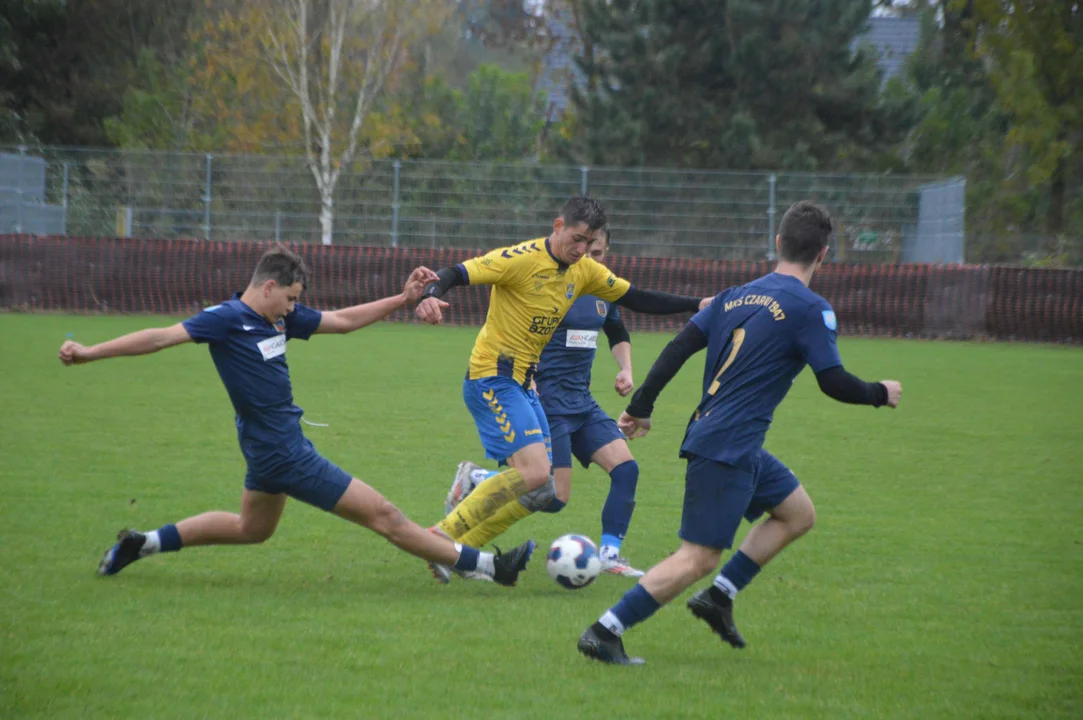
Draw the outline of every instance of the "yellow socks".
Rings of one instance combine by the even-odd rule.
[[[482,547],[506,531],[517,522],[531,515],[533,511],[527,508],[517,500],[503,506],[493,515],[458,539],[462,544],[477,548]]]
[[[512,467],[485,480],[445,518],[438,524],[439,528],[458,541],[470,531],[494,516],[497,512],[510,503],[522,507],[518,500],[519,496],[527,492],[527,486],[521,474]],[[517,518],[508,522],[508,527],[515,522]]]

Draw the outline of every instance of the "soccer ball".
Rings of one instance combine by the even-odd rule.
[[[546,568],[551,578],[566,589],[576,590],[591,584],[601,572],[601,562],[597,547],[593,541],[583,535],[569,534],[557,538],[551,545],[547,555]]]

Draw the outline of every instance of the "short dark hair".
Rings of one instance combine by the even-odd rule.
[[[608,248],[610,244],[611,238],[611,227],[607,224],[600,228],[600,234],[602,238],[605,242],[606,247]]]
[[[268,280],[274,280],[279,286],[288,287],[298,282],[307,288],[310,276],[308,267],[300,256],[282,245],[276,245],[261,256],[250,282],[253,286],[262,284]]]
[[[573,197],[562,207],[561,216],[567,226],[574,226],[585,222],[589,231],[596,231],[606,226],[608,221],[605,210],[596,199],[584,197]]]
[[[825,208],[810,201],[804,200],[795,203],[788,209],[782,219],[779,230],[782,259],[806,266],[812,265],[821,251],[828,245],[828,241],[833,229],[832,221],[829,213]]]

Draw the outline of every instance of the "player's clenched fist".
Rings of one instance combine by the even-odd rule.
[[[73,341],[69,340],[63,343],[59,351],[58,356],[61,362],[66,366],[88,362],[90,361],[86,348],[82,345]]]
[[[880,382],[887,390],[888,397],[887,404],[889,407],[894,408],[898,406],[901,398],[902,388],[901,383],[891,380],[885,380]]]
[[[710,305],[714,298],[712,297],[708,297],[702,299],[699,305],[700,312]]]
[[[621,371],[616,377],[614,387],[615,391],[622,397],[626,397],[634,388],[634,383],[632,377],[631,372],[627,371]]]
[[[433,297],[427,297],[419,303],[415,311],[416,316],[421,320],[427,323],[435,325],[442,321],[442,310],[449,307],[448,303]]]

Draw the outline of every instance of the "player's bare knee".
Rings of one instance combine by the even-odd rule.
[[[386,529],[384,537],[396,545],[403,545],[406,540],[412,528],[412,524],[400,510],[394,508],[387,518]]]
[[[815,525],[816,515],[814,506],[807,493],[800,491],[790,497],[783,505],[785,512],[776,518],[783,522],[791,538],[795,539],[807,533]]]
[[[701,578],[713,572],[719,563],[722,551],[704,546],[688,543],[684,543],[677,553],[683,561],[688,573],[694,574],[696,578]]]
[[[693,557],[693,569],[698,577],[704,577],[712,573],[718,566],[721,555],[720,551],[704,548],[704,552],[698,552]]]
[[[794,538],[802,536],[811,530],[815,524],[816,518],[815,508],[810,501],[797,512],[794,515],[787,524]]]
[[[262,523],[246,523],[242,520],[241,527],[241,532],[246,542],[250,544],[260,544],[266,541],[272,537],[276,529],[276,525]]]
[[[529,491],[535,490],[548,482],[550,475],[550,469],[547,465],[530,463],[518,469]]]
[[[391,502],[381,497],[378,505],[370,516],[367,526],[372,530],[394,543],[403,533],[407,531],[409,523],[404,514]]]
[[[782,503],[768,512],[773,520],[782,524],[788,537],[792,540],[804,535],[814,526],[816,518],[815,508],[810,498],[803,488],[799,488]]]

